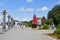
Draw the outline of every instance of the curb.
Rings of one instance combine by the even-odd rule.
[[[47,35],[45,35],[53,40],[58,40]]]

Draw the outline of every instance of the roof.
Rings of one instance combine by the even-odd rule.
[[[37,18],[37,20],[41,19],[43,18]]]

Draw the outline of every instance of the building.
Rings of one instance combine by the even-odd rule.
[[[33,15],[32,24],[32,28],[36,28],[37,26],[37,18],[35,14]]]
[[[35,28],[39,25],[41,25],[41,18],[37,18],[35,14],[33,15],[32,24],[32,28]]]
[[[37,18],[37,25],[40,26],[41,24],[41,19],[43,18]]]

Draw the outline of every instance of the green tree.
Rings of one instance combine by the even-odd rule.
[[[45,22],[46,24],[46,20],[45,16],[43,16],[41,21],[42,21],[43,26]]]
[[[53,24],[53,20],[54,19],[51,18],[47,19],[47,23],[53,25],[54,23]]]
[[[28,24],[28,27],[32,27],[32,21],[30,21],[26,24]]]
[[[24,24],[28,26],[26,27],[32,27],[32,21],[26,22],[28,21],[23,21]]]
[[[51,8],[53,9],[49,11],[47,17],[49,18],[47,19],[52,18],[55,25],[58,25],[60,21],[60,5],[56,5],[56,6],[53,7],[55,8]]]

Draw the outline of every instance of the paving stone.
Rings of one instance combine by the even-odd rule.
[[[27,30],[29,29],[25,30],[24,30],[19,27],[15,27],[13,28],[12,29],[8,31],[3,34],[0,34],[0,40],[53,40],[53,38],[49,37],[43,33],[49,33],[50,30]],[[52,32],[52,31],[51,30],[51,32]]]

